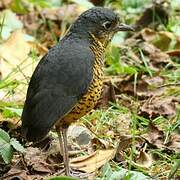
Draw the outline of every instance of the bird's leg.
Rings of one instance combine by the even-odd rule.
[[[64,164],[65,170],[65,174],[68,176],[70,176],[70,173],[69,160],[68,148],[67,141],[67,128],[62,128],[62,135],[64,144],[63,145],[63,150],[64,150],[63,154]]]
[[[62,133],[59,127],[58,129],[56,126],[56,131],[58,135],[60,146],[60,153],[62,157],[63,155],[63,140]]]
[[[86,173],[82,173],[74,170],[70,168],[69,163],[68,149],[67,142],[67,128],[57,127],[56,126],[56,130],[58,134],[60,146],[60,149],[63,156],[64,165],[65,171],[65,175],[70,176],[83,177],[81,178],[85,177],[84,178],[89,176],[90,175]]]
[[[63,156],[64,166],[65,170],[65,174],[68,176],[70,175],[69,164],[68,150],[67,145],[67,128],[56,127],[56,130],[58,134],[60,146],[60,150]]]
[[[65,174],[68,176],[73,176],[83,178],[84,176],[84,178],[89,176],[90,175],[86,173],[82,173],[72,169],[69,165],[69,158],[68,151],[67,136],[67,130],[69,129],[65,128],[62,128],[62,133],[64,144],[64,157],[63,155],[64,160]]]

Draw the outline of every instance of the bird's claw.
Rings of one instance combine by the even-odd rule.
[[[76,170],[72,168],[70,168],[69,171],[68,175],[73,177],[84,178],[89,177],[90,173],[86,173],[81,171]]]

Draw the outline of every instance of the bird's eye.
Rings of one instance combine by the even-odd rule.
[[[103,23],[103,27],[107,30],[111,27],[111,22],[109,21],[107,21]]]

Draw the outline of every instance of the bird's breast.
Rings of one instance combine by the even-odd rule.
[[[104,52],[104,48],[103,46],[99,46],[95,41],[91,47],[91,49],[93,52],[95,56],[95,58],[93,66],[93,75],[92,80],[87,91],[82,97],[79,101],[69,113],[63,117],[63,121],[62,120],[59,122],[63,122],[64,123],[62,124],[67,125],[77,120],[88,113],[89,112],[94,108],[101,96],[103,81],[102,82],[103,76],[103,66]]]

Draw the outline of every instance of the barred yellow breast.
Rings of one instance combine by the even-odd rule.
[[[102,43],[99,41],[93,36],[93,42],[91,48],[95,56],[94,64],[93,69],[93,76],[92,81],[88,89],[86,94],[84,94],[82,98],[80,100],[71,111],[62,118],[58,123],[59,125],[59,123],[65,126],[70,124],[70,123],[74,122],[85,115],[93,109],[97,103],[101,95],[103,82],[102,80],[103,76],[103,67],[104,51],[105,49]]]

